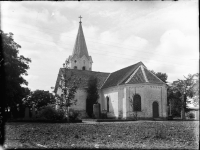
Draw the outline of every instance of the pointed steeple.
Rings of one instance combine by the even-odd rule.
[[[68,59],[70,64],[69,65],[71,69],[86,70],[90,70],[91,72],[92,68],[92,62],[93,64],[92,58],[93,57],[89,56],[86,44],[85,39],[83,32],[82,26],[81,22],[82,23],[80,19],[78,33],[76,39],[72,55],[71,56],[70,55]],[[81,19],[82,17],[80,16],[79,18]]]
[[[78,33],[76,39],[73,51],[72,58],[75,54],[76,55],[80,58],[85,55],[89,60],[89,58],[88,52],[87,48],[84,35],[83,32],[82,26],[81,22],[82,23],[80,19]],[[82,18],[81,16],[78,18]]]

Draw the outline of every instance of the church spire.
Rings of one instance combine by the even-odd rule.
[[[83,32],[81,18],[82,18],[81,16],[79,17],[80,19],[78,33],[76,39],[72,55],[71,56],[70,55],[68,59],[70,63],[70,67],[71,69],[86,70],[90,70],[91,72],[92,68],[92,62],[93,64],[92,58],[93,57],[89,56],[86,44],[85,39]]]
[[[86,44],[85,39],[83,32],[83,31],[81,23],[82,23],[81,20],[82,17],[81,16],[79,17],[80,19],[78,33],[76,39],[74,47],[72,56],[76,55],[80,58],[85,55],[88,59],[89,57],[88,52]]]

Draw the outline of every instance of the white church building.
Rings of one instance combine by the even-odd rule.
[[[142,119],[163,118],[167,118],[167,85],[155,75],[155,74],[148,70],[146,66],[141,62],[132,65],[121,69],[111,73],[108,73],[92,71],[92,67],[93,61],[91,56],[89,55],[82,27],[82,21],[79,22],[79,27],[72,55],[68,58],[70,62],[69,67],[71,69],[60,68],[57,79],[54,92],[60,95],[62,94],[59,84],[62,84],[60,79],[60,75],[64,75],[66,73],[67,77],[71,74],[81,78],[81,83],[76,93],[75,98],[77,100],[77,104],[72,106],[71,108],[81,112],[83,119],[86,114],[86,100],[87,94],[85,89],[87,88],[87,83],[91,75],[98,78],[98,86],[100,98],[98,100],[101,106],[101,110],[107,110],[107,116],[111,118],[131,118],[133,115],[133,109],[130,103],[130,99],[131,99],[138,104],[137,110],[138,118]]]

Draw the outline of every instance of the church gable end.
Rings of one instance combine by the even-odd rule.
[[[155,75],[145,68],[144,67],[144,71],[149,82],[152,83],[158,83],[163,84],[165,83],[161,80]]]
[[[145,81],[146,83],[145,78],[141,69],[141,67],[140,67],[135,74],[129,81],[129,82],[126,83],[130,84],[134,84],[141,83],[145,83]]]

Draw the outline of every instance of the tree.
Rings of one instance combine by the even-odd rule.
[[[86,111],[89,117],[92,117],[93,113],[93,105],[98,103],[99,93],[98,94],[98,89],[97,84],[98,86],[98,80],[95,76],[91,76],[88,81],[86,92],[87,92],[86,107]]]
[[[181,109],[182,105],[181,94],[180,92],[174,92],[173,87],[171,86],[169,86],[167,90],[167,101],[169,108],[170,106],[168,114],[170,116],[176,117],[180,117],[181,115]]]
[[[140,99],[138,94],[133,94],[132,99],[130,96],[129,99],[130,105],[132,108],[133,113],[134,111],[134,117],[137,121],[138,118],[138,114],[137,116],[139,110],[140,112],[141,110],[141,101],[138,100]]]
[[[49,93],[49,91],[40,90],[36,90],[36,91],[31,92],[27,97],[23,99],[25,105],[29,107],[33,107],[33,106],[37,109],[39,109],[43,107],[48,105],[49,104],[54,104],[55,102],[55,101],[54,97],[52,93]]]
[[[75,98],[75,94],[81,81],[81,78],[76,77],[72,72],[70,76],[67,76],[67,71],[69,68],[69,60],[66,60],[65,64],[63,64],[64,70],[60,76],[59,74],[60,81],[61,79],[61,84],[59,84],[59,88],[61,89],[62,93],[61,95],[56,94],[55,96],[56,98],[56,103],[59,107],[59,108],[63,110],[67,115],[68,123],[69,121],[69,107],[73,106],[71,105],[76,105],[77,100]]]
[[[157,73],[152,70],[150,71],[152,72],[161,80],[165,83],[167,83],[167,81],[168,75],[165,73],[157,72]]]
[[[188,77],[186,77],[184,76],[185,79],[183,80],[178,79],[178,80],[173,82],[172,85],[172,86],[174,93],[180,92],[178,93],[180,93],[180,97],[182,100],[181,115],[183,120],[185,120],[185,111],[187,111],[187,103],[190,103],[189,98],[193,98],[195,96],[196,92],[195,88],[196,82],[197,81],[193,78],[196,76],[198,76],[198,74],[194,74],[194,75],[189,74]]]
[[[13,37],[13,33],[8,33],[10,34],[4,33],[1,29],[0,32],[2,38],[2,42],[3,54],[4,58],[0,60],[1,62],[0,68],[4,68],[5,76],[5,107],[8,111],[8,108],[10,108],[10,111],[15,110],[17,105],[18,105],[22,102],[22,98],[27,94],[24,93],[26,88],[21,85],[28,85],[28,83],[23,77],[23,75],[28,75],[27,72],[28,68],[29,70],[29,66],[28,64],[32,61],[28,58],[23,57],[25,56],[19,55],[21,56],[18,55],[19,51],[19,47],[20,49],[22,47],[14,41]],[[0,74],[0,78],[3,78],[2,74],[1,76]],[[2,53],[1,56],[2,58]]]

